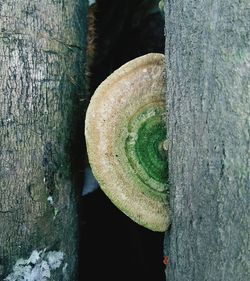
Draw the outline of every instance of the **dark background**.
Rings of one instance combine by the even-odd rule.
[[[136,281],[144,280],[161,281],[165,280],[164,275],[163,254],[163,233],[159,233],[148,230],[135,223],[117,209],[100,189],[84,197],[82,201],[82,214],[83,212],[82,222],[80,264],[80,280],[89,281],[104,280],[131,281],[138,280]]]

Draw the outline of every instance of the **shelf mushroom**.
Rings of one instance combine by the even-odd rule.
[[[89,159],[92,170],[103,191],[118,208],[134,221],[143,226],[154,231],[165,231],[170,223],[170,215],[168,199],[167,170],[167,163],[166,118],[165,95],[164,62],[164,54],[150,53],[130,61],[111,74],[97,89],[93,95],[87,110],[85,125],[85,134]]]

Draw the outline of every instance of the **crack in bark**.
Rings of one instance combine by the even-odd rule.
[[[44,146],[43,162],[44,172],[44,182],[47,188],[49,195],[52,196],[54,192],[55,184],[55,176],[58,165],[56,159],[55,155],[53,151],[53,145],[51,141],[47,141]]]
[[[11,211],[7,210],[9,211],[4,211],[0,210],[0,213],[3,214],[14,213],[14,211]]]
[[[44,33],[40,33],[42,32],[36,34],[32,33],[24,33],[16,31],[0,31],[0,35],[1,34],[4,36],[0,36],[0,39],[13,39],[11,38],[22,40],[24,36],[31,37],[31,38],[38,37],[43,38],[49,40],[55,41],[66,47],[71,50],[77,49],[81,51],[85,50],[78,45],[73,43],[64,42],[63,40],[53,37],[51,37]],[[60,53],[59,52],[52,50],[46,50],[44,51],[50,52],[56,54]],[[21,39],[20,37],[21,35]]]

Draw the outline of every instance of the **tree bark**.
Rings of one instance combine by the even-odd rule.
[[[203,280],[248,281],[250,276],[250,112],[250,2],[246,0],[241,1],[225,0],[166,0],[165,4],[166,30],[166,61],[169,155],[170,199],[172,214],[172,224],[169,237],[167,234],[165,252],[170,254],[170,262],[166,270],[166,280],[196,281]]]
[[[73,139],[75,135],[79,116],[79,106],[83,95],[84,77],[84,64],[85,34],[87,5],[85,0],[52,0],[1,0],[0,5],[0,56],[1,60],[0,73],[0,102],[1,106],[0,119],[1,134],[0,141],[0,279],[6,278],[13,269],[14,264],[21,258],[26,260],[26,266],[35,266],[35,262],[27,261],[31,254],[41,251],[40,260],[54,253],[60,256],[60,267],[53,266],[49,263],[52,280],[75,280],[75,272],[77,261],[77,218],[74,179],[75,174],[72,170],[74,157]]]

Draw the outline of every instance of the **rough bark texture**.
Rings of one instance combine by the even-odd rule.
[[[71,1],[67,0],[1,0],[0,5],[0,56],[1,60],[0,73],[0,126],[1,130],[0,143],[0,274],[1,280],[10,273],[15,262],[21,258],[27,259],[34,250],[54,251],[64,253],[60,268],[50,273],[53,280],[75,280],[77,234],[76,230],[77,222],[73,175],[72,170],[72,145],[78,117],[79,102],[83,93],[85,33],[85,15],[87,10],[86,1],[80,0]]]
[[[165,2],[166,26],[167,103],[169,114],[168,124],[169,144],[169,154],[171,194],[172,226],[170,232],[170,246],[164,250],[170,254],[170,263],[166,270],[167,280],[190,281],[207,280],[248,281],[250,277],[250,161],[250,28],[250,2],[246,0],[239,1],[229,0],[169,0]]]

